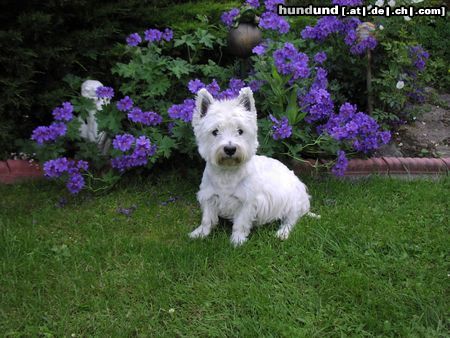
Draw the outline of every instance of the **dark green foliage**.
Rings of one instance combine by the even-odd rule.
[[[212,16],[216,23],[221,12],[234,4],[214,1],[177,4],[181,1],[170,1],[110,0],[99,2],[80,0],[69,1],[55,0],[43,2],[34,0],[23,2],[5,0],[0,3],[0,46],[0,143],[0,159],[5,157],[16,148],[14,140],[22,138],[29,138],[32,129],[39,125],[49,124],[52,109],[75,94],[79,93],[79,86],[72,88],[61,80],[68,74],[74,74],[83,79],[91,78],[98,79],[106,85],[118,85],[110,71],[112,67],[120,58],[120,50],[115,47],[117,42],[123,42],[126,36],[135,31],[140,32],[151,27],[162,28],[170,26],[179,29],[199,28],[199,22],[192,19],[198,14]]]
[[[450,29],[450,21],[447,14],[447,18],[439,17],[423,17],[417,18],[417,24],[412,27],[412,29],[418,40],[430,54],[431,59],[430,66],[433,80],[432,83],[435,88],[440,88],[445,91],[450,90],[450,41],[449,37]]]

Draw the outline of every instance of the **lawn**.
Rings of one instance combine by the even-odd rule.
[[[254,230],[245,246],[234,248],[229,242],[230,226],[222,223],[206,240],[190,240],[186,235],[200,222],[200,212],[194,196],[201,178],[198,173],[181,178],[172,173],[141,181],[136,179],[103,196],[93,197],[85,194],[70,200],[64,207],[59,202],[63,189],[48,182],[37,182],[11,186],[0,186],[0,261],[0,331],[2,336],[179,336],[239,336],[246,337],[269,336],[306,337],[342,336],[448,336],[449,319],[449,201],[450,179],[435,181],[406,181],[376,178],[353,182],[330,179],[307,179],[314,212],[321,214],[322,219],[303,218],[286,242],[275,239],[276,224]],[[128,217],[122,209],[134,207],[135,211]]]

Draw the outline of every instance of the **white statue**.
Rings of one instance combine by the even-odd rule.
[[[96,105],[96,109],[90,110],[88,116],[86,120],[78,117],[81,123],[80,129],[80,136],[85,139],[89,141],[97,143],[98,147],[102,154],[105,154],[108,150],[111,144],[111,140],[107,137],[105,132],[98,132],[98,127],[96,119],[96,112],[102,110],[104,105],[110,104],[110,99],[104,98],[98,98],[96,92],[97,88],[104,86],[101,82],[94,80],[86,80],[81,87],[81,96],[92,99]]]

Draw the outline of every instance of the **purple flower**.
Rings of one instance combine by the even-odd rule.
[[[83,160],[79,160],[76,164],[77,169],[87,171],[88,169],[88,162]]]
[[[308,113],[305,119],[308,123],[312,123],[318,121],[323,120],[329,117],[333,113],[334,105],[330,94],[326,89],[322,88],[316,88],[312,87],[308,93],[298,101],[303,110]]]
[[[72,120],[73,116],[73,107],[71,103],[69,102],[63,102],[62,107],[58,107],[53,110],[52,114],[55,119],[55,120],[62,121],[68,121]]]
[[[324,68],[320,67],[316,67],[316,76],[314,81],[311,87],[311,89],[327,89],[328,84],[327,75],[328,75],[326,70]]]
[[[250,6],[254,8],[258,8],[260,5],[259,0],[246,0],[246,3]]]
[[[413,88],[411,92],[406,95],[412,100],[418,103],[424,103],[426,98],[426,96],[423,88]]]
[[[63,123],[54,122],[49,126],[49,130],[53,140],[57,138],[65,135],[67,131],[67,126]]]
[[[195,109],[195,101],[192,99],[187,99],[181,104],[176,104],[171,106],[168,110],[168,115],[173,119],[180,119],[184,121],[185,122],[191,122],[194,109]]]
[[[368,50],[374,50],[377,45],[377,41],[373,36],[369,35],[367,38],[359,42],[351,47],[350,52],[353,54],[361,55],[365,53]]]
[[[341,20],[334,16],[326,16],[319,19],[314,27],[308,26],[301,32],[302,39],[312,39],[316,40],[321,41],[325,40],[328,36],[334,33],[343,31],[345,27]]]
[[[232,78],[229,82],[229,88],[237,94],[238,94],[240,90],[244,87],[245,87],[245,83],[244,81],[240,79]]]
[[[344,41],[346,45],[351,46],[355,43],[357,39],[357,35],[356,30],[352,29],[354,30],[349,30],[346,34]]]
[[[301,32],[302,39],[312,39],[318,41],[323,41],[330,35],[335,33],[344,35],[344,42],[349,46],[351,46],[350,51],[353,54],[362,55],[368,50],[373,50],[377,45],[377,41],[373,36],[369,35],[359,41],[358,40],[357,28],[361,25],[361,21],[357,18],[351,17],[343,19],[333,16],[327,16],[319,19],[314,27],[308,26]],[[358,0],[334,0],[334,3],[342,5],[351,6],[357,5],[361,2]]]
[[[134,34],[130,34],[126,39],[127,44],[130,46],[134,47],[138,45],[143,41],[138,33],[132,33]]]
[[[267,11],[262,14],[260,19],[259,26],[264,29],[274,30],[279,32],[280,34],[284,34],[288,33],[290,29],[290,25],[289,24],[284,17],[280,16],[277,14],[273,12]]]
[[[145,125],[155,126],[160,124],[162,121],[162,117],[158,114],[157,113],[152,111],[147,111],[149,112],[143,112],[142,114],[142,118],[141,123]]]
[[[88,170],[88,163],[82,160],[78,161],[70,160],[64,157],[59,158],[45,162],[43,168],[44,168],[45,176],[51,178],[55,178],[59,177],[65,173],[69,174],[68,175],[68,180],[66,185],[68,189],[72,194],[76,194],[85,186],[85,182],[83,177],[80,172]]]
[[[240,91],[244,86],[245,88],[245,82],[239,79],[233,78],[229,80],[229,88],[217,94],[215,98],[220,100],[231,99],[232,99],[238,96]]]
[[[60,122],[55,122],[48,126],[41,126],[36,128],[33,132],[31,138],[33,140],[40,144],[51,141],[55,141],[57,138],[65,135],[67,131],[67,128],[65,124]]]
[[[200,89],[205,88],[205,84],[198,79],[193,79],[195,80],[190,80],[188,84],[188,88],[191,93],[196,94]]]
[[[305,78],[309,76],[310,72],[308,65],[309,57],[305,54],[297,51],[297,49],[290,43],[285,43],[284,47],[275,51],[273,55],[275,65],[279,73],[285,75],[291,75],[291,81],[295,81],[299,78]]]
[[[166,28],[162,34],[162,39],[163,39],[168,42],[172,40],[173,36],[173,31],[171,29],[167,28]]]
[[[206,88],[210,94],[214,97],[220,92],[220,87],[216,80],[214,78],[211,83],[206,86]]]
[[[378,135],[382,144],[388,144],[391,139],[391,133],[388,131],[382,131],[384,132],[379,132]]]
[[[129,208],[124,208],[120,207],[117,209],[117,213],[124,215],[128,217],[131,217],[134,212],[137,208],[137,206],[135,205],[133,205]]]
[[[364,3],[363,2],[362,0],[333,0],[332,3],[333,5],[348,6],[360,6]]]
[[[114,92],[113,88],[105,86],[101,86],[96,89],[96,94],[98,98],[102,98],[111,99],[114,97]]]
[[[379,125],[377,123],[373,118],[361,112],[357,112],[356,105],[352,105],[348,103],[344,103],[340,108],[339,114],[332,116],[325,125],[324,129],[330,136],[339,141],[346,141],[350,142],[355,150],[367,153],[376,149],[382,144],[386,144],[390,139],[390,133],[386,131],[380,131]]]
[[[76,194],[80,192],[83,188],[85,185],[85,181],[83,177],[80,173],[75,173],[71,175],[70,174],[68,181],[66,185],[68,189],[72,194]]]
[[[429,53],[423,49],[423,47],[419,45],[411,47],[410,46],[409,52],[409,56],[411,59],[413,64],[419,71],[423,71],[424,70],[426,65],[426,61],[429,57]]]
[[[128,111],[132,109],[134,103],[132,99],[130,97],[126,96],[124,98],[117,102],[117,109],[120,111],[124,111],[122,112]]]
[[[285,1],[283,0],[265,0],[265,6],[268,11],[276,12],[277,10],[278,4],[284,4]]]
[[[160,124],[162,121],[162,117],[158,114],[155,112],[150,111],[148,112],[143,112],[140,108],[136,107],[134,107],[129,111],[128,116],[129,120],[136,123],[140,123],[144,125],[149,125],[154,126]]]
[[[132,154],[128,155],[123,155],[115,158],[110,161],[113,167],[121,171],[126,171],[124,170],[134,167],[147,165],[149,157],[153,156],[156,152],[157,147],[151,143],[149,139],[144,136],[141,136],[135,140],[135,146]]]
[[[343,20],[342,21],[342,28],[340,32],[343,35],[345,35],[344,42],[349,46],[351,46],[357,42],[358,36],[359,35],[361,35],[357,33],[358,27],[363,23],[358,18],[354,17],[349,17]],[[363,34],[366,38],[369,34]],[[369,31],[366,32],[369,33]]]
[[[251,80],[248,85],[253,92],[257,92],[264,83],[264,81],[262,80]]]
[[[150,140],[146,137],[145,136],[141,136],[136,139],[135,152],[136,154],[144,156],[145,155],[149,154],[151,149],[151,144]]]
[[[228,12],[224,12],[221,16],[221,20],[227,27],[231,27],[235,18],[239,13],[240,12],[238,8],[233,8]]]
[[[340,149],[337,153],[337,159],[336,163],[333,167],[332,169],[332,173],[336,176],[343,176],[347,168],[348,164],[348,160],[347,160],[345,152],[341,150]]]
[[[158,42],[162,40],[163,34],[162,32],[156,29],[149,29],[144,32],[144,38],[146,41],[153,42]]]
[[[139,123],[142,121],[143,117],[143,112],[140,108],[136,107],[135,107],[131,109],[127,115],[129,120],[133,121],[131,122]]]
[[[43,167],[44,171],[46,177],[52,178],[59,177],[65,172],[69,169],[69,164],[70,164],[67,158],[63,157],[58,159],[50,160],[45,162]]]
[[[35,128],[32,133],[31,139],[35,141],[39,144],[42,144],[47,141],[50,140],[49,128],[45,126],[40,126],[36,128]]]
[[[175,123],[174,122],[170,122],[169,124],[168,122],[167,129],[168,133],[171,135],[173,135],[173,128],[175,127]]]
[[[130,134],[123,134],[121,135],[116,135],[112,143],[114,148],[123,152],[130,150],[135,140],[134,136]]]
[[[321,64],[326,61],[327,57],[326,53],[324,52],[318,52],[314,57],[314,61],[319,64]]]
[[[256,54],[257,55],[263,55],[266,51],[266,46],[262,45],[259,45],[255,46],[252,50],[252,52]]]
[[[276,119],[273,115],[269,115],[269,119],[271,120],[273,124],[272,128],[273,134],[273,139],[275,140],[284,139],[290,137],[292,133],[292,128],[289,124],[287,117],[282,117],[281,120]]]

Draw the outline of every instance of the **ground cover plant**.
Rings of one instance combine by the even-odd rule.
[[[193,171],[180,180],[177,171],[125,183],[108,194],[93,198],[86,194],[67,200],[61,199],[60,189],[46,181],[12,186],[0,186],[0,261],[0,331],[5,336],[237,336],[296,336],[315,337],[347,335],[352,336],[409,336],[442,337],[448,335],[448,244],[449,240],[448,199],[449,180],[435,181],[403,181],[375,178],[351,182],[332,179],[306,179],[313,198],[313,211],[321,214],[321,219],[302,218],[288,240],[283,242],[275,238],[276,224],[253,231],[249,243],[237,249],[229,245],[230,227],[223,223],[208,239],[192,241],[186,235],[200,222],[200,211],[195,200],[200,174]]]

